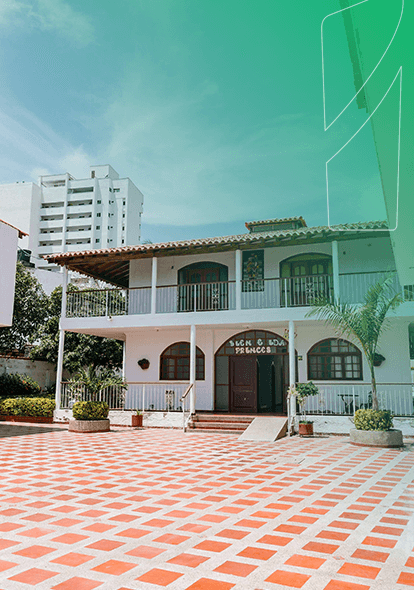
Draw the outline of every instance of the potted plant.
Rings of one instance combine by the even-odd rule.
[[[69,382],[72,387],[73,398],[76,400],[72,408],[74,420],[69,420],[69,430],[75,431],[90,432],[105,431],[109,430],[109,421],[108,417],[109,405],[101,398],[105,398],[105,389],[110,388],[110,399],[112,408],[119,408],[123,406],[125,392],[127,385],[120,376],[116,375],[113,370],[103,367],[98,367],[90,366],[80,370]],[[97,425],[98,421],[103,423]]]
[[[109,408],[108,404],[105,402],[93,401],[77,401],[73,407],[73,419],[69,421],[69,431],[78,432],[85,432],[89,433],[94,432],[105,432],[110,430],[110,422],[108,418]]]
[[[355,412],[354,421],[355,428],[350,430],[350,440],[352,444],[363,446],[374,446],[391,448],[403,446],[402,432],[393,428],[393,416],[391,412],[386,410],[360,409]]]
[[[372,392],[371,390],[372,409],[358,410],[358,412],[368,412],[373,411],[377,413],[374,420],[372,414],[357,414],[368,417],[362,421],[367,426],[363,429],[374,433],[372,438],[376,440],[378,430],[374,426],[383,420],[383,415],[378,415],[379,407],[375,374],[375,367],[379,365],[380,356],[377,352],[378,343],[381,336],[389,324],[386,318],[389,311],[394,310],[402,303],[403,299],[399,293],[392,292],[391,288],[392,278],[388,277],[382,281],[371,286],[367,291],[362,304],[352,304],[342,303],[338,300],[332,302],[324,298],[316,299],[310,312],[306,313],[306,317],[315,315],[319,318],[332,325],[338,333],[338,337],[352,337],[360,343],[370,370]],[[361,428],[356,427],[353,435],[355,444],[365,444],[370,445],[368,435],[364,434]],[[401,431],[394,431],[399,433],[402,441]]]
[[[306,405],[307,398],[319,394],[319,389],[312,381],[304,383],[299,383],[288,391],[289,395],[296,397],[298,403],[300,408],[299,429],[299,435],[304,436],[313,436],[313,421],[307,419],[305,407]]]
[[[142,427],[143,425],[143,412],[137,409],[135,411],[136,413],[131,416],[132,427]]]

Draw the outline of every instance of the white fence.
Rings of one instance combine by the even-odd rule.
[[[76,385],[69,382],[62,382],[61,387],[61,398],[60,409],[71,409],[76,401],[89,401],[92,399],[95,401],[103,401],[108,403],[110,409],[116,410],[124,409],[125,390],[123,390],[117,386],[111,386],[104,389],[96,396],[91,396],[84,385]]]
[[[370,383],[348,384],[350,383],[339,383],[334,385],[331,383],[316,383],[320,391],[319,395],[307,398],[305,409],[306,414],[318,414],[353,415],[357,409],[366,409],[371,407],[372,401],[371,392],[372,388]],[[396,416],[414,416],[414,385],[411,383],[402,383],[400,384],[377,384],[377,394],[380,409],[389,410]]]

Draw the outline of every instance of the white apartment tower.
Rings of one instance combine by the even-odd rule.
[[[118,173],[109,165],[90,166],[90,179],[75,179],[70,174],[50,175],[38,177],[40,190],[32,197],[29,246],[33,253],[37,267],[52,270],[51,265],[41,259],[42,256],[62,252],[122,247],[139,244],[141,235],[141,215],[143,211],[143,195],[129,178],[120,179]]]

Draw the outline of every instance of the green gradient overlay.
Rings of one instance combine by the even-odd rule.
[[[354,83],[357,94],[356,99],[359,108],[365,110],[370,119],[378,161],[389,226],[392,230],[391,237],[400,283],[406,285],[414,283],[414,242],[413,238],[414,222],[414,119],[413,114],[414,92],[414,54],[412,50],[412,27],[414,20],[414,3],[402,0],[387,2],[380,0],[370,0],[348,9],[344,9],[356,3],[340,0],[354,75]],[[377,205],[373,202],[373,211]]]

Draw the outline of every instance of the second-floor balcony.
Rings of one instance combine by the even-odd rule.
[[[67,293],[66,317],[96,317],[150,314],[167,314],[235,310],[249,310],[300,307],[310,307],[317,298],[324,297],[332,301],[335,297],[334,288],[334,280],[332,275],[313,275],[284,278],[273,278],[251,281],[222,281],[203,283],[137,287],[126,289],[108,289],[73,291]],[[368,288],[388,275],[384,272],[339,274],[337,284],[340,300],[349,303],[361,303]],[[396,292],[401,292],[405,300],[414,302],[414,294],[411,288],[401,288],[395,272],[392,286]]]

